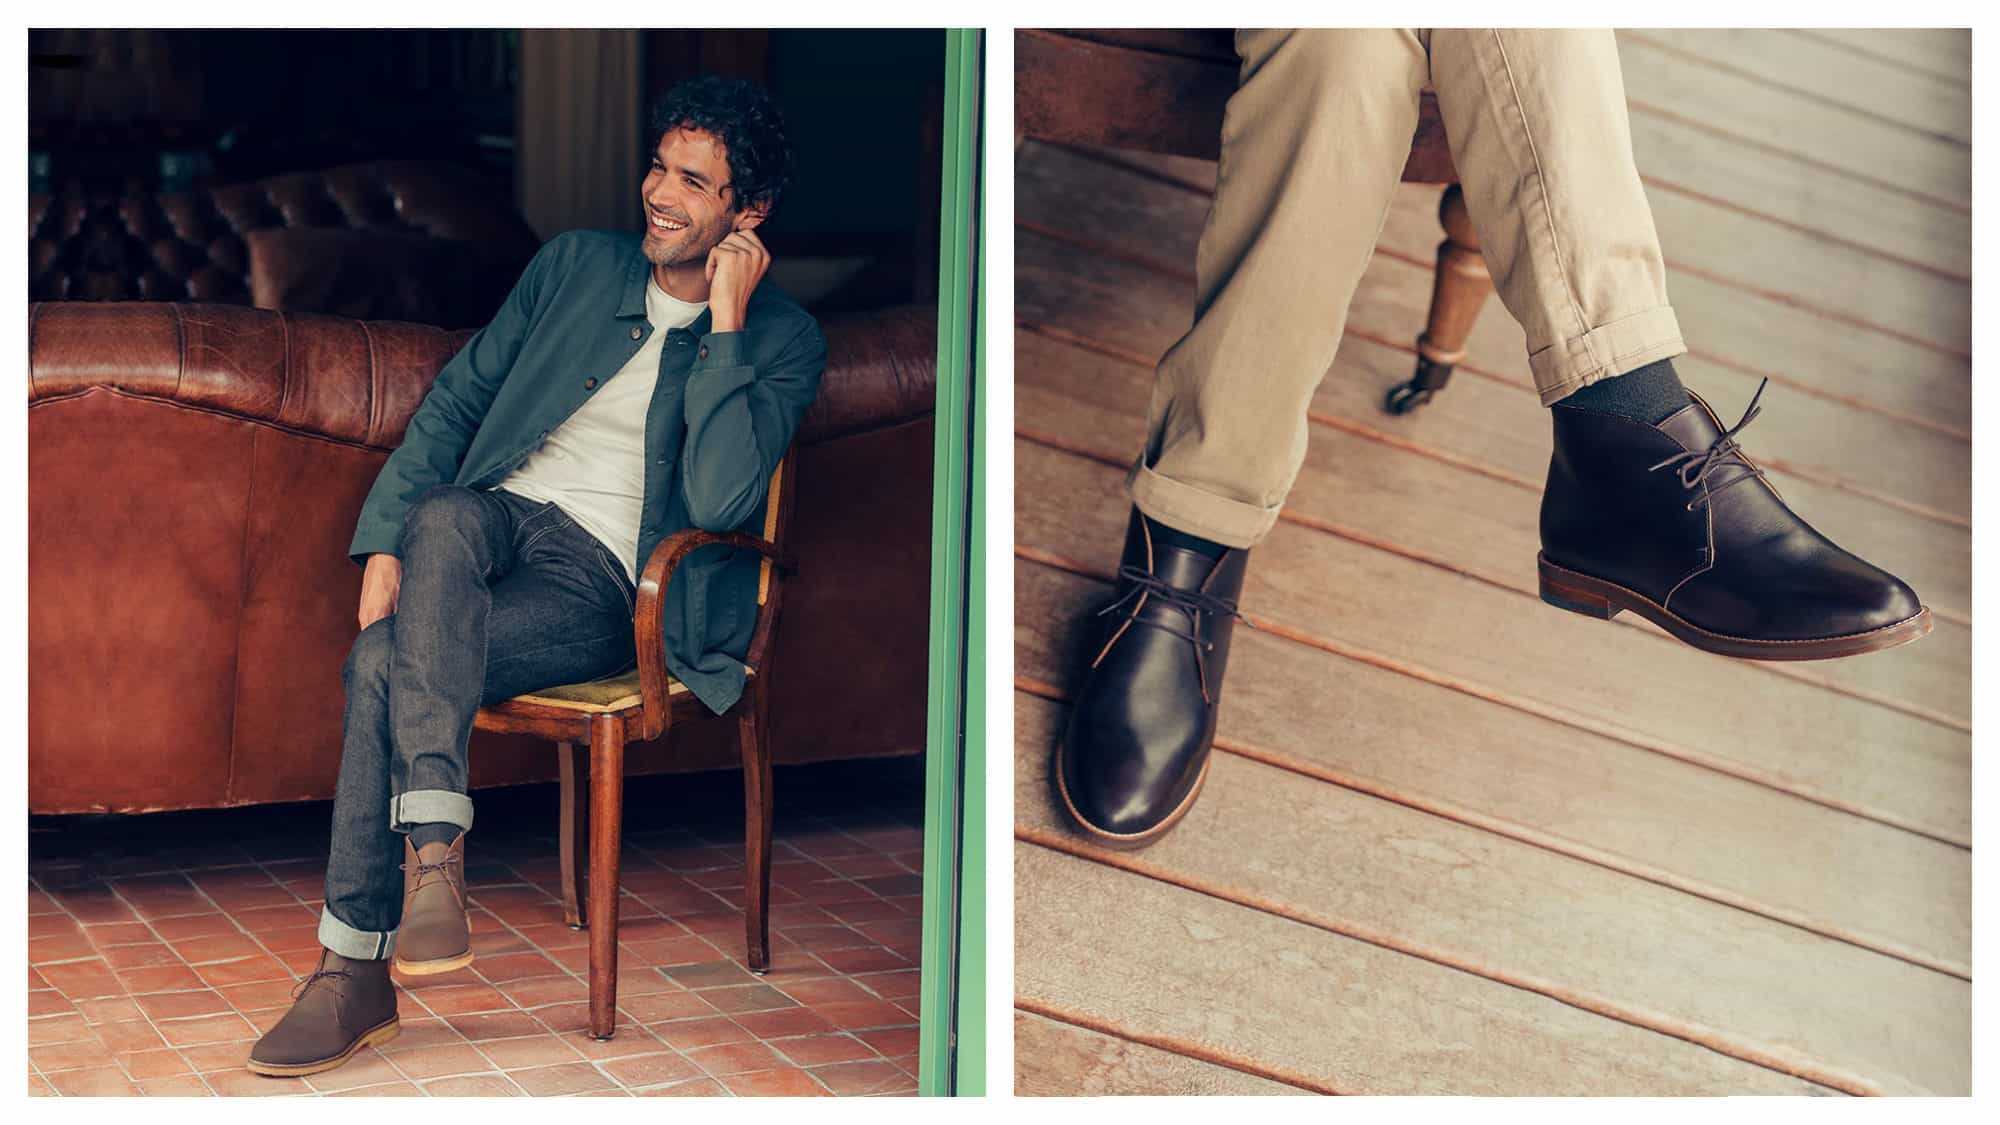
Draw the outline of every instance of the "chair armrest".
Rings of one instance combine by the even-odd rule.
[[[641,678],[644,737],[656,737],[665,726],[669,708],[668,684],[669,674],[664,658],[663,619],[663,596],[673,572],[695,549],[718,544],[756,552],[771,560],[774,566],[786,574],[797,570],[793,556],[770,541],[739,532],[715,532],[688,528],[664,537],[651,553],[640,572],[635,607],[635,646]]]

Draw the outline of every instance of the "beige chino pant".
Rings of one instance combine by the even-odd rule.
[[[1308,402],[1335,357],[1348,307],[1383,227],[1416,128],[1420,90],[1433,87],[1472,221],[1503,305],[1525,329],[1530,365],[1544,406],[1592,382],[1686,351],[1668,299],[1654,224],[1634,165],[1615,39],[1610,31],[1514,30],[1280,30],[1239,30],[1240,82],[1225,111],[1216,196],[1198,245],[1196,323],[1159,363],[1150,410],[1150,441],[1127,478],[1134,504],[1152,519],[1226,545],[1252,547],[1268,533],[1305,456]]]

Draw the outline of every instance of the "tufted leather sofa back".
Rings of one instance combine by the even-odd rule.
[[[386,244],[402,248],[395,267],[408,268],[409,248],[429,244],[454,246],[479,266],[452,281],[475,287],[455,321],[470,327],[491,314],[540,242],[512,206],[508,189],[469,169],[437,162],[391,161],[354,164],[234,185],[179,193],[87,191],[75,187],[30,195],[30,300],[114,301],[139,300],[252,304],[260,232],[303,231],[357,235],[347,244],[322,238],[304,242],[265,239],[271,254],[366,254]],[[298,262],[263,262],[267,273],[280,277],[297,271]],[[371,315],[404,315],[402,310],[374,308]],[[293,305],[291,311],[341,311]]]
[[[30,804],[34,812],[137,811],[328,798],[340,760],[341,665],[354,635],[360,571],[345,555],[361,501],[440,368],[470,333],[210,304],[65,303],[29,305]],[[935,316],[929,308],[898,308],[826,322],[830,354],[820,397],[803,425],[791,546],[803,564],[788,590],[774,663],[773,745],[780,762],[918,752],[923,745]],[[472,751],[476,786],[549,779],[555,763],[546,743],[480,734]],[[712,767],[734,759],[726,721],[676,730],[672,744],[634,747],[634,772]]]

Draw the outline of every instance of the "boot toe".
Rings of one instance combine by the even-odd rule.
[[[1072,814],[1087,828],[1106,836],[1139,837],[1158,829],[1182,805],[1199,770],[1176,769],[1155,760],[1140,747],[1101,737],[1091,738],[1088,729],[1073,729],[1061,752],[1061,785]]]

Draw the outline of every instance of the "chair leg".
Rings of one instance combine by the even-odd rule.
[[[591,738],[589,833],[590,863],[587,885],[590,926],[588,967],[590,1035],[597,1040],[609,1040],[615,1031],[618,919],[619,865],[622,834],[622,802],[624,731],[621,719],[601,715],[593,720]]]
[[[1417,342],[1418,365],[1415,377],[1391,390],[1384,405],[1391,414],[1404,414],[1424,404],[1446,385],[1456,364],[1463,359],[1469,333],[1494,286],[1465,205],[1461,186],[1454,182],[1442,194],[1439,216],[1447,237],[1439,247],[1432,300],[1426,330]]]
[[[738,737],[743,766],[746,822],[745,883],[745,922],[749,967],[757,974],[767,973],[770,964],[768,912],[773,804],[771,766],[766,736],[768,714],[764,684],[758,683],[755,700],[738,715]]]
[[[565,741],[558,744],[560,779],[560,818],[559,841],[563,907],[566,922],[571,929],[586,929],[587,917],[580,896],[580,888],[586,886],[589,763],[587,755],[579,754],[575,742]]]

